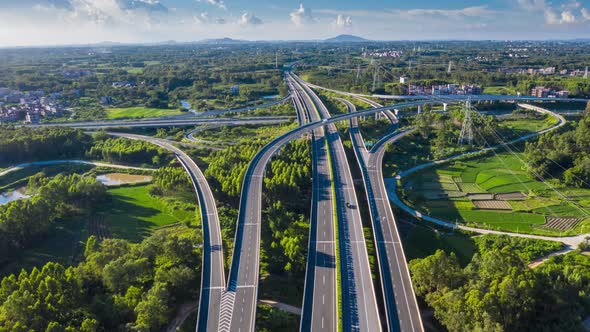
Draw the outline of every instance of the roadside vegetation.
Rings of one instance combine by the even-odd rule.
[[[552,257],[546,262],[533,270],[526,265],[532,260],[558,248],[559,244],[534,240],[501,237],[489,235],[485,235],[480,238],[475,238],[478,250],[465,267],[461,266],[455,254],[440,250],[428,257],[410,261],[410,269],[416,293],[425,304],[434,310],[434,316],[448,331],[516,331],[531,330],[554,331],[581,331],[581,325],[590,309],[588,294],[590,290],[590,257],[576,252],[561,256]]]
[[[480,227],[515,232],[548,235],[569,235],[587,232],[590,224],[590,206],[587,199],[590,195],[583,169],[586,156],[584,145],[588,123],[586,116],[577,123],[557,132],[553,132],[542,135],[539,140],[513,146],[508,150],[489,153],[485,156],[474,157],[423,170],[404,179],[401,189],[402,196],[410,205],[427,214],[448,221],[465,223]],[[532,114],[524,113],[526,120],[509,121],[511,132],[520,135],[529,133],[531,128],[537,130],[551,124],[548,119],[533,120]],[[523,117],[523,111],[513,113],[514,117]]]

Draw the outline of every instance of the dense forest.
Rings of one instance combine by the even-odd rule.
[[[540,136],[537,141],[527,143],[525,149],[525,155],[530,171],[537,176],[558,178],[563,179],[564,183],[572,186],[590,188],[590,157],[588,153],[590,150],[590,113],[586,112],[581,120],[574,124],[568,124],[564,130],[550,132]]]
[[[147,164],[156,166],[167,165],[173,158],[170,152],[147,142],[122,138],[112,138],[104,132],[100,132],[94,136],[86,134],[81,130],[64,127],[49,127],[35,128],[2,126],[0,130],[0,165],[12,165],[23,162],[52,160],[57,159],[74,159],[87,157],[91,159],[130,164]]]
[[[91,146],[93,141],[91,136],[85,134],[80,130],[62,127],[29,128],[25,127],[18,127],[0,126],[0,164],[12,164],[26,161],[77,158],[84,156],[86,150]]]
[[[134,140],[123,138],[109,138],[102,140],[96,140],[93,145],[86,154],[87,157],[94,160],[104,160],[112,162],[139,164],[149,164],[157,166],[164,165],[172,160],[172,156],[170,152],[159,147],[149,142]]]
[[[285,272],[303,276],[305,272],[309,227],[309,218],[311,195],[311,149],[310,142],[306,140],[297,140],[285,146],[279,155],[272,160],[265,181],[265,189],[263,193],[263,200],[264,204],[262,230],[264,234],[262,262],[265,266],[264,271],[281,274]]]
[[[535,240],[503,239],[488,239],[478,242],[478,251],[467,266],[461,267],[453,253],[448,254],[441,250],[428,257],[411,261],[410,268],[416,292],[434,311],[434,317],[450,331],[581,331],[581,323],[590,308],[590,257],[575,252],[562,256],[553,257],[535,269],[531,269],[527,265],[531,258],[537,258],[545,253],[555,249],[555,244],[539,243]]]
[[[2,280],[0,290],[0,332],[27,331],[81,331],[85,332],[108,331],[161,331],[162,327],[170,322],[176,308],[176,304],[195,299],[199,288],[200,252],[194,246],[200,242],[198,230],[190,230],[185,234],[180,235],[169,231],[159,231],[139,244],[134,244],[118,239],[108,239],[99,243],[93,236],[89,238],[86,245],[85,258],[79,265],[67,268],[57,263],[48,263],[43,268],[8,276]]]
[[[101,202],[105,200],[107,195],[105,186],[92,177],[84,177],[76,174],[68,175],[60,174],[50,179],[42,176],[35,176],[31,178],[29,189],[34,191],[35,195],[31,199],[21,200],[16,200],[0,206],[0,255],[3,259],[7,259],[41,239],[51,230],[57,220],[70,217],[76,214],[88,213],[99,207]]]

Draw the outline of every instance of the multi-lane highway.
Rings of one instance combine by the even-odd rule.
[[[167,141],[146,136],[117,133],[108,133],[114,136],[146,141],[157,145],[174,153],[176,157],[186,170],[192,180],[200,208],[203,228],[203,255],[200,298],[197,326],[197,331],[217,331],[222,291],[225,287],[225,275],[224,271],[221,232],[216,205],[213,195],[204,175],[193,160],[185,153]]]
[[[382,290],[388,329],[390,331],[424,331],[412,284],[394,217],[385,188],[381,166],[386,142],[398,139],[405,134],[387,136],[376,145],[377,149],[369,153],[366,148],[355,117],[350,122],[350,134],[353,147],[362,175],[373,228],[374,241],[376,245],[377,259],[379,267]],[[346,105],[350,112],[356,112],[356,107],[347,100],[339,99]]]
[[[332,188],[332,177],[324,128],[318,128],[313,131],[312,138],[313,188],[308,253],[302,315],[300,327],[300,331],[336,331],[338,324],[337,286],[336,269],[336,250],[335,235],[334,200]],[[305,105],[304,99],[305,91],[287,74],[287,81],[292,92],[298,112],[311,121],[319,121],[321,116],[313,109],[308,109]]]
[[[382,328],[380,320],[364,234],[355,188],[345,151],[336,126],[330,123],[326,125],[329,150],[329,157],[332,163],[332,172],[336,203],[338,254],[342,311],[340,316],[343,331],[380,331]],[[330,118],[329,112],[318,96],[297,77],[293,75],[294,80],[303,88],[304,102],[307,108],[315,110],[326,120]]]
[[[300,135],[290,132],[274,140],[257,153],[249,165],[245,174],[242,189],[239,213],[236,230],[232,260],[226,289],[222,293],[221,307],[217,331],[232,331],[243,332],[254,331],[259,277],[260,234],[261,214],[261,199],[265,168],[270,159],[281,147]],[[305,115],[297,114],[301,124]]]
[[[80,122],[48,123],[28,126],[33,127],[51,127],[55,126],[76,128],[92,130],[122,127],[134,127],[145,128],[154,127],[177,126],[204,125],[215,124],[236,125],[259,124],[273,124],[291,121],[294,117],[282,116],[252,117],[230,118],[202,118],[200,117],[177,119],[123,120],[94,121]]]

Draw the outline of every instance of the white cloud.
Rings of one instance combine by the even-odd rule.
[[[305,8],[303,4],[300,4],[300,7],[295,11],[291,13],[290,14],[291,21],[297,26],[301,26],[303,25],[316,23],[317,21],[313,16],[311,9],[307,8]]]
[[[264,22],[262,20],[253,14],[248,12],[244,12],[239,18],[237,23],[240,25],[260,25]]]
[[[150,24],[159,21],[159,17],[168,13],[168,8],[156,0],[102,0],[98,1],[92,0],[50,0],[32,7],[37,11],[52,11],[56,18],[71,22],[91,22],[97,24],[128,24],[145,23]]]
[[[573,10],[577,10],[581,5],[581,3],[574,1],[562,4],[559,10],[544,0],[517,0],[520,7],[530,12],[543,12],[546,24],[551,25],[573,24],[579,21]],[[583,7],[580,12],[584,20],[590,19],[590,13]]]
[[[568,10],[561,12],[561,22],[565,24],[575,23],[576,22],[576,18],[572,12]]]
[[[334,22],[336,27],[342,28],[351,27],[352,25],[352,20],[351,16],[345,16],[341,14],[340,13],[337,17],[336,21]]]
[[[205,2],[209,4],[217,7],[221,9],[227,10],[227,8],[224,1],[222,0],[196,0],[199,2]]]
[[[421,16],[439,16],[448,18],[452,18],[459,19],[457,18],[476,17],[485,17],[490,15],[494,13],[493,11],[489,10],[487,6],[475,6],[471,7],[467,7],[460,9],[422,9],[400,10],[394,11],[401,16],[408,18],[415,18]]]
[[[193,20],[197,23],[202,24],[225,24],[226,22],[225,18],[219,17],[211,17],[208,12],[203,12],[193,16]]]

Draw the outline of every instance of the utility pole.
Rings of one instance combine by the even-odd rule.
[[[465,114],[460,135],[459,141],[459,145],[463,145],[466,141],[469,145],[473,145],[473,125],[471,115],[472,110],[471,109],[471,100],[470,98],[466,101],[465,110]]]
[[[378,74],[378,69],[379,69],[376,65],[375,68],[373,79],[373,82],[372,91],[375,91],[377,82]]]

